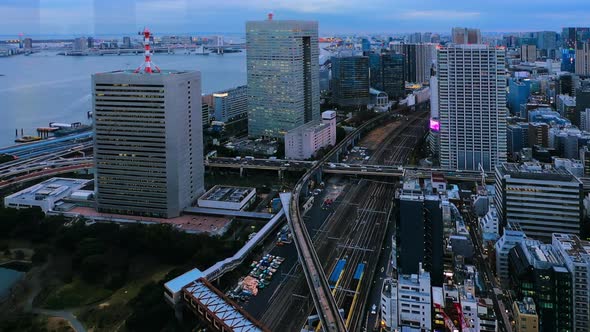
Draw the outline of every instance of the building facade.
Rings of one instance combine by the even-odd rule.
[[[489,172],[494,166],[506,161],[506,101],[505,50],[483,45],[457,45],[439,49],[437,66],[440,127],[440,163],[443,168],[450,169],[458,169],[477,170],[481,167]]]
[[[515,325],[514,328],[516,332],[539,332],[539,325],[538,316],[536,311],[536,307],[534,301],[531,297],[526,297],[521,301],[513,301],[512,312],[513,312]]]
[[[482,44],[481,31],[478,29],[456,27],[452,29],[452,44]]]
[[[431,313],[432,305],[430,275],[420,267],[418,269],[419,273],[410,275],[401,275],[397,279],[386,279],[384,283],[381,299],[381,316],[385,326],[388,331],[398,331],[404,328],[412,328],[421,331],[431,331],[432,325]]]
[[[331,70],[332,72],[331,86],[333,102],[341,106],[364,106],[370,103],[369,58],[365,56],[337,56],[331,58],[332,66]]]
[[[422,43],[420,44],[392,44],[390,49],[399,54],[403,54],[405,58],[404,73],[405,80],[409,82],[420,83],[424,83],[430,80],[432,68],[436,61],[436,44]]]
[[[531,45],[525,44],[527,45],[521,45],[520,49],[520,53],[521,61],[525,62],[529,62],[531,63],[536,61],[537,57],[537,49],[536,45]]]
[[[590,242],[581,240],[577,235],[553,233],[552,244],[557,250],[561,258],[571,275],[572,293],[571,291],[573,310],[573,331],[590,331]]]
[[[214,93],[213,95],[214,113],[214,117],[216,121],[221,121],[225,123],[229,123],[247,119],[248,114],[247,99],[247,87],[246,85]]]
[[[97,207],[100,212],[140,215],[166,218],[177,217],[183,209],[191,205],[203,191],[204,177],[201,107],[201,74],[195,71],[162,71],[149,74],[125,71],[96,74],[92,76],[93,97],[95,178]]]
[[[539,319],[539,331],[572,331],[572,293],[571,276],[559,257],[555,247],[549,244],[544,244],[537,240],[524,240],[517,246],[510,250],[509,257],[510,285],[509,289],[513,292],[517,299],[531,297],[535,302]]]
[[[250,137],[261,137],[282,138],[287,131],[314,120],[319,120],[320,113],[318,25],[316,21],[283,21],[270,19],[265,21],[250,21],[246,23],[247,67],[248,95],[248,131]]]
[[[288,131],[285,135],[285,157],[288,159],[294,159],[301,160],[313,157],[320,148],[330,146],[336,145],[336,111],[323,111],[321,121],[313,121]]]
[[[505,163],[496,167],[495,201],[500,213],[500,218],[503,224],[510,223],[518,223],[527,236],[536,239],[547,241],[551,241],[551,233],[556,232],[574,234],[578,234],[583,216],[583,190],[582,183],[568,171],[562,168],[556,168],[549,164],[529,163],[517,164]]]
[[[396,54],[388,52],[378,54],[374,53],[369,55],[370,67],[370,77],[371,87],[384,92],[387,93],[390,100],[398,100],[405,96],[405,87],[404,66],[405,62],[404,55],[400,54]]]
[[[425,271],[430,273],[433,285],[442,287],[444,268],[443,255],[444,251],[443,218],[443,200],[438,193],[434,192],[432,187],[422,188],[417,181],[410,180],[404,182],[404,186],[399,195],[399,215],[397,219],[396,230],[397,267],[400,274],[414,274],[419,273],[418,266],[423,267]],[[444,202],[448,205],[448,199]]]

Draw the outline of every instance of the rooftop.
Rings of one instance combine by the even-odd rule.
[[[7,197],[8,198],[27,200],[44,200],[50,198],[59,198],[69,191],[72,192],[80,189],[93,180],[65,178],[52,178],[38,184],[15,193]]]
[[[125,74],[130,75],[128,74],[137,75],[166,75],[183,74],[188,73],[191,71],[173,70],[161,69],[159,72],[155,71],[151,73],[144,73],[146,72],[139,70],[141,71],[135,72],[137,71],[129,69],[127,70],[120,70],[112,71],[108,72],[98,73],[95,75],[106,74],[121,74],[121,75]]]
[[[254,188],[244,187],[240,187],[222,186],[216,185],[211,189],[198,199],[201,200],[207,200],[212,201],[227,202],[238,203],[245,199],[251,192],[255,190]]]
[[[165,283],[165,287],[173,293],[179,292],[184,287],[194,281],[203,277],[203,273],[199,269],[195,268]]]
[[[572,234],[553,233],[553,243],[560,246],[574,262],[579,263],[590,263],[590,241],[586,241],[582,240],[576,235]]]
[[[521,301],[515,301],[515,305],[518,307],[518,311],[522,314],[531,315],[536,315],[536,307],[534,302],[532,298],[530,297],[526,297]]]
[[[202,278],[191,283],[184,288],[185,296],[191,297],[191,301],[196,300],[206,307],[206,309],[226,324],[232,331],[241,332],[265,331],[266,329],[239,306],[234,303],[230,300],[226,299],[224,295],[216,289],[204,279]]]
[[[555,181],[573,182],[580,183],[568,170],[561,168],[556,168],[549,164],[543,164],[530,162],[520,164],[516,163],[504,163],[500,166],[501,174],[516,178],[533,179]]]

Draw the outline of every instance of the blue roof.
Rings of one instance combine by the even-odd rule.
[[[334,283],[338,280],[343,269],[345,265],[346,261],[347,260],[341,259],[343,260],[339,260],[330,276],[329,281],[330,283]]]
[[[202,277],[203,273],[199,269],[195,268],[165,283],[165,287],[173,293],[179,292],[186,286],[192,282]]]
[[[354,275],[354,279],[356,280],[358,280],[360,279],[362,275],[364,270],[365,264],[362,263],[358,265]]]

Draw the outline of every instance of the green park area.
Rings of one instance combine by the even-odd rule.
[[[245,238],[235,233],[240,230],[233,226],[225,237],[216,237],[184,233],[166,225],[142,225],[136,224],[124,226],[107,223],[88,223],[82,220],[72,222],[59,217],[47,217],[38,209],[19,210],[0,208],[0,252],[4,261],[13,256],[17,247],[24,260],[31,260],[32,267],[19,284],[13,290],[13,296],[0,305],[0,331],[52,331],[57,329],[46,327],[56,323],[41,315],[32,315],[33,311],[53,310],[70,312],[82,322],[88,331],[182,331],[186,329],[176,321],[172,308],[167,305],[163,297],[163,283],[195,267],[205,269],[222,258],[233,255],[242,245]]]

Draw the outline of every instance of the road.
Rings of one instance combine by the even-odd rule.
[[[509,308],[505,307],[502,299],[498,296],[502,294],[501,288],[490,267],[489,263],[484,260],[484,250],[479,229],[478,221],[474,214],[469,212],[467,213],[462,213],[469,226],[468,227],[473,244],[475,248],[475,253],[474,258],[476,262],[478,271],[483,272],[483,278],[488,297],[492,299],[497,319],[498,317],[499,330],[503,332],[512,332],[511,320],[507,312]]]

